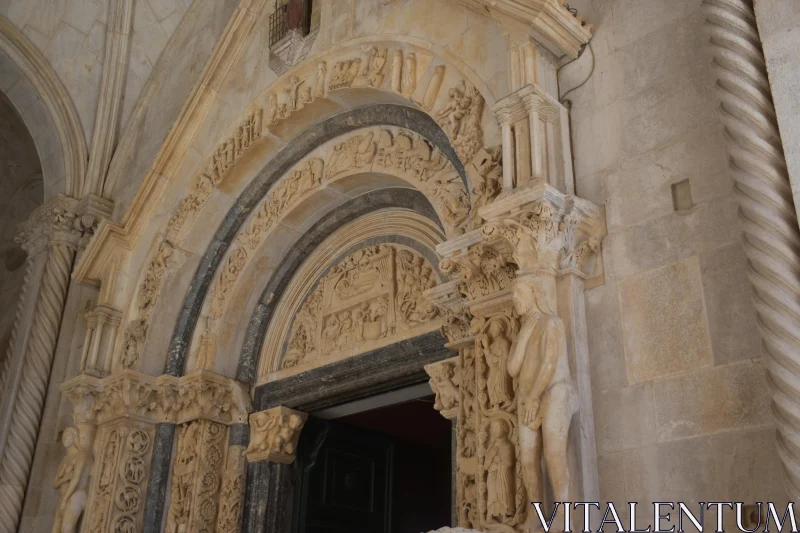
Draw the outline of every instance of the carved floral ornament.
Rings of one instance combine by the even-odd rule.
[[[152,422],[165,422],[178,424],[197,419],[203,419],[223,424],[244,423],[247,419],[247,415],[251,408],[248,394],[239,382],[204,371],[194,372],[180,378],[163,374],[157,378],[132,371],[124,371],[102,379],[83,374],[64,383],[61,389],[74,405],[74,415],[76,422],[88,422],[103,424],[122,417],[129,417]]]
[[[329,155],[333,161],[308,160],[290,172],[292,182],[271,197],[275,200],[270,208],[282,210],[305,193],[324,187],[326,182],[346,176],[349,170],[368,171],[376,157],[374,143],[383,143],[380,148],[389,150],[389,163],[377,166],[414,175],[415,184],[425,183],[420,189],[429,197],[447,226],[449,234],[458,234],[482,222],[476,209],[491,202],[501,191],[500,149],[485,151],[483,126],[485,97],[463,74],[443,63],[425,50],[406,43],[374,43],[340,49],[335,55],[319,60],[310,60],[288,73],[266,97],[266,107],[255,105],[217,148],[197,176],[169,220],[164,239],[155,246],[137,293],[138,305],[127,319],[118,361],[123,369],[138,369],[156,299],[169,266],[169,257],[216,189],[221,186],[235,164],[271,129],[316,100],[341,89],[370,88],[399,94],[431,114],[450,137],[454,149],[465,165],[475,162],[470,192],[457,183],[458,177],[449,161],[413,133],[395,140],[392,132],[337,144],[339,155]],[[227,296],[248,260],[247,247],[256,248],[276,214],[262,213],[240,240],[240,247],[230,254],[218,278],[218,287],[208,317],[213,321],[223,310]],[[208,346],[206,359],[212,358],[215,335],[210,333],[203,338]]]

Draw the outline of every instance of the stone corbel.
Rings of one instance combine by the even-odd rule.
[[[257,462],[266,461],[283,464],[289,464],[294,461],[301,431],[308,417],[305,413],[281,406],[259,412],[250,414],[250,443],[245,453],[249,462]]]
[[[434,407],[445,419],[452,420],[458,418],[460,393],[459,389],[460,383],[460,370],[459,357],[452,358],[427,365],[424,368],[430,377],[429,383],[436,396]]]
[[[199,419],[226,425],[245,422],[250,408],[250,399],[241,383],[201,369],[180,378],[167,375],[155,377],[132,371],[126,371],[103,378],[82,374],[64,383],[61,389],[74,405],[74,414],[76,421],[88,421],[98,424],[105,424],[120,418],[130,418],[151,423],[165,423],[180,424]]]

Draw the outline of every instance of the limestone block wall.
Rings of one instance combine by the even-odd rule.
[[[586,299],[601,497],[617,503],[663,501],[785,501],[781,467],[776,453],[767,386],[736,215],[737,206],[726,171],[725,147],[717,112],[700,2],[685,0],[665,3],[658,0],[586,2],[584,14],[598,26],[592,44],[595,55],[594,73],[586,85],[571,94],[577,194],[606,206],[608,231],[603,250],[606,284],[587,291]],[[560,85],[563,93],[583,81],[592,69],[589,50],[578,62],[565,68]],[[681,194],[690,189],[690,203]]]

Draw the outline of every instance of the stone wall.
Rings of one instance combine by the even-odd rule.
[[[587,4],[583,13],[598,26],[591,46],[596,56],[593,75],[585,85],[571,94],[577,194],[606,206],[608,233],[603,245],[606,284],[587,291],[586,298],[597,443],[602,498],[621,504],[628,501],[785,501],[780,464],[775,451],[775,434],[745,260],[739,241],[737,210],[726,168],[724,140],[718,117],[700,3],[692,0],[665,3],[658,0],[617,0]],[[578,62],[563,69],[561,93],[581,83],[592,69],[589,49]],[[680,195],[690,189],[691,202]]]

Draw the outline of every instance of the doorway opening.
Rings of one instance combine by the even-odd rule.
[[[303,431],[297,454],[295,509],[293,522],[295,533],[420,533],[451,525],[453,502],[453,423],[445,419],[433,408],[434,397],[427,383],[414,386],[323,410],[312,414]]]

